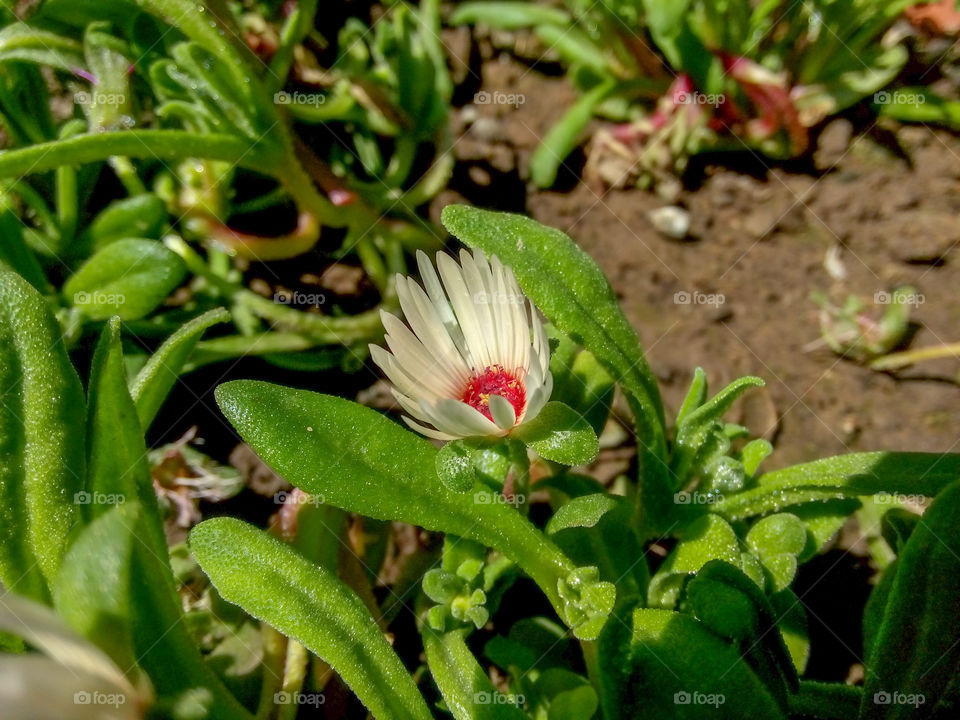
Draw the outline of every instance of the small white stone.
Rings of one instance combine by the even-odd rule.
[[[647,213],[648,218],[656,230],[667,237],[678,240],[684,239],[688,234],[691,223],[690,212],[678,206],[666,206],[652,210]]]

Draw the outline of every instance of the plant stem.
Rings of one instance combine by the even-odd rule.
[[[949,357],[960,359],[960,343],[953,343],[939,346],[923,348],[888,354],[874,360],[870,362],[870,368],[883,371],[898,369],[921,361]]]
[[[298,696],[302,689],[306,675],[309,659],[309,654],[305,647],[295,640],[288,638],[283,680],[281,686],[281,692],[286,694],[288,702],[279,706],[276,716],[278,720],[293,720],[299,709]]]
[[[261,688],[256,715],[256,720],[267,720],[273,712],[274,706],[274,696],[281,687],[283,680],[284,664],[287,642],[286,638],[271,626],[264,624],[260,627],[264,654],[262,664],[262,679]]]
[[[273,143],[264,140],[253,142],[248,139],[222,133],[200,134],[178,130],[125,130],[80,135],[66,139],[39,143],[28,147],[0,152],[0,176],[16,177],[48,171],[66,165],[76,165],[103,161],[114,155],[161,160],[175,160],[193,157],[235,162],[243,167],[272,174],[282,159]]]

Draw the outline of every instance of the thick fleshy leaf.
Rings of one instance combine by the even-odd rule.
[[[750,376],[740,378],[731,383],[709,400],[693,406],[700,393],[706,390],[705,380],[701,374],[695,375],[692,386],[678,416],[676,435],[671,462],[671,470],[674,476],[673,481],[676,487],[685,486],[689,474],[698,464],[705,461],[705,454],[711,449],[708,440],[722,426],[722,417],[742,394],[752,387],[761,387],[765,384],[762,379]]]
[[[568,13],[557,8],[527,3],[495,0],[480,2],[468,2],[459,4],[451,15],[449,21],[451,25],[468,24],[486,24],[492,27],[515,30],[532,27],[543,24],[551,24],[565,27],[569,26],[571,19]]]
[[[651,532],[668,528],[672,491],[667,480],[665,425],[657,381],[645,360],[639,339],[622,312],[610,284],[596,263],[564,233],[519,215],[487,211],[464,206],[448,206],[442,211],[441,221],[452,234],[467,244],[497,256],[514,270],[522,288],[553,324],[573,340],[591,352],[619,384],[627,391],[638,425],[640,471],[642,479],[642,491],[638,509],[644,516],[638,518]]]
[[[649,591],[649,603],[671,608],[679,597],[679,593],[686,576],[696,573],[704,565],[712,560],[722,560],[734,565],[739,565],[740,559],[739,541],[733,528],[724,520],[714,515],[703,515],[680,532],[680,541],[667,557],[651,581]]]
[[[69,533],[79,515],[74,495],[81,490],[84,471],[84,403],[81,384],[61,342],[60,328],[51,313],[47,302],[26,280],[13,273],[0,271],[0,382],[3,388],[3,401],[0,405],[0,578],[7,588],[32,598],[43,599],[60,566]]]
[[[146,449],[135,406],[129,392],[120,338],[120,320],[114,316],[105,326],[94,355],[88,389],[87,445],[88,475],[84,489],[76,498],[87,518],[96,517],[115,505],[136,501],[143,510],[138,515],[138,534],[157,556],[166,561],[167,547],[157,500],[147,459]]]
[[[762,518],[752,526],[746,537],[746,543],[768,571],[772,585],[772,592],[778,592],[789,586],[795,576],[798,566],[798,558],[804,551],[808,543],[807,528],[798,517],[789,513],[779,513]]]
[[[203,659],[185,622],[169,566],[139,538],[140,508],[134,500],[103,512],[79,533],[66,555],[62,569],[53,586],[54,605],[72,628],[105,650],[132,680],[137,677],[137,668],[144,670],[159,698],[169,701],[191,693],[206,700],[201,703],[206,709],[196,716],[210,720],[246,720],[251,717],[227,690]]]
[[[714,634],[692,616],[665,610],[639,608],[632,613],[632,634],[618,623],[611,623],[605,636],[607,652],[601,654],[601,665],[611,693],[604,698],[604,707],[622,717],[643,717],[701,719],[729,718],[738,720],[747,717],[757,720],[783,720],[786,716],[775,699],[734,646]],[[618,653],[610,650],[618,646],[624,648]]]
[[[829,683],[805,680],[800,682],[799,692],[790,696],[790,707],[793,717],[825,718],[849,718],[855,715],[860,704],[863,694],[862,688],[840,683]]]
[[[521,720],[527,717],[508,696],[501,694],[493,685],[486,671],[479,664],[465,643],[466,630],[456,630],[445,633],[439,633],[426,626],[421,630],[428,666],[449,710],[456,720]]]
[[[472,438],[467,440],[455,440],[447,443],[439,449],[436,458],[436,468],[439,479],[449,489],[455,492],[467,492],[475,487],[477,479],[474,463],[474,454],[478,447]]]
[[[406,669],[361,600],[329,570],[311,563],[290,546],[247,524],[233,518],[216,518],[197,525],[190,533],[190,546],[195,557],[223,598],[298,641],[333,667],[376,718],[429,719],[431,714]]]
[[[115,315],[126,321],[141,318],[157,307],[186,277],[186,269],[180,257],[157,241],[140,239],[124,239],[108,245],[93,256],[64,284],[63,293],[67,301],[90,318],[102,320]]]
[[[222,410],[246,442],[274,469],[305,492],[322,497],[327,503],[377,519],[402,521],[472,539],[511,558],[536,581],[563,617],[580,601],[590,607],[590,597],[562,598],[559,586],[577,569],[556,546],[499,495],[485,490],[461,494],[446,488],[435,472],[437,451],[432,444],[372,410],[344,399],[253,381],[234,381],[217,387],[216,396]]]
[[[598,439],[593,429],[584,417],[568,406],[556,401],[551,401],[546,404],[534,419],[523,423],[514,431],[513,435],[536,451],[542,458],[570,466],[581,465],[591,462],[596,456],[599,450]]]
[[[738,644],[743,656],[785,709],[788,692],[796,690],[798,679],[793,663],[777,626],[779,617],[760,588],[736,567],[723,561],[715,560],[706,564],[690,582],[686,589],[687,602],[697,617],[714,632]]]
[[[10,204],[10,198],[0,197],[0,237],[4,238],[0,246],[0,271],[7,270],[15,272],[23,277],[40,292],[46,292],[48,283],[43,270],[32,251],[24,240],[24,225]]]
[[[613,79],[607,79],[580,97],[550,129],[531,158],[530,165],[531,179],[542,189],[553,185],[563,163],[580,141],[597,107],[614,92],[617,86]]]
[[[960,557],[960,482],[955,482],[946,488],[935,500],[912,533],[897,561],[896,572],[886,601],[882,620],[866,659],[866,674],[860,718],[913,718],[921,702],[926,708],[933,708],[956,681],[960,665]]]
[[[710,510],[733,520],[779,511],[783,508],[804,503],[861,496],[884,492],[933,496],[960,476],[960,453],[867,452],[836,456],[765,473],[758,480],[756,485],[738,494],[730,495],[711,505]]]
[[[603,493],[575,497],[558,509],[547,524],[547,533],[552,534],[571,527],[594,527],[604,515],[616,508],[624,499]]]
[[[148,428],[204,332],[214,324],[229,321],[231,316],[226,309],[218,308],[207,312],[187,322],[169,337],[148,360],[130,384],[130,393],[135,403],[140,424],[144,430]]]
[[[167,211],[163,202],[156,194],[146,193],[112,202],[95,217],[83,234],[82,241],[97,251],[116,241],[131,237],[146,238],[157,238],[162,230],[163,224],[167,219]]]

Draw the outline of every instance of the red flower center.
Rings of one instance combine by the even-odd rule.
[[[517,374],[506,370],[500,365],[493,365],[486,368],[480,373],[469,380],[463,393],[462,401],[480,412],[488,419],[493,420],[489,407],[490,395],[498,395],[506,399],[513,407],[518,418],[522,415],[526,402],[526,392],[524,384]]]

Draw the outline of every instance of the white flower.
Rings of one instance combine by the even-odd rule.
[[[549,370],[549,348],[545,331],[534,306],[521,291],[513,273],[494,256],[489,261],[478,249],[472,254],[462,250],[459,264],[445,252],[437,255],[438,274],[423,251],[416,254],[423,287],[410,278],[397,276],[397,288],[400,304],[409,327],[390,313],[381,313],[386,333],[385,339],[390,351],[371,345],[371,355],[393,385],[392,392],[409,416],[403,419],[412,428],[429,437],[444,440],[475,436],[505,436],[521,423],[534,418],[548,400],[554,383]]]

